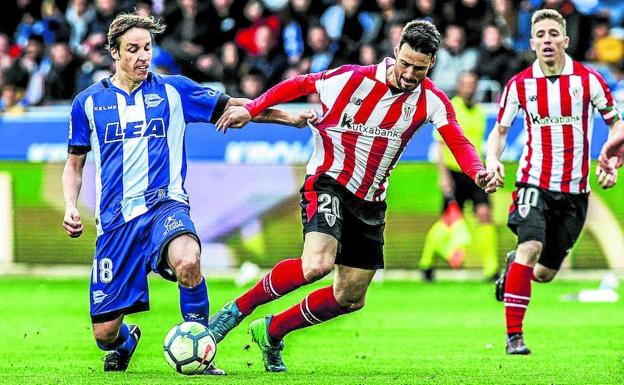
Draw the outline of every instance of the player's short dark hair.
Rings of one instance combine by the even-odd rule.
[[[399,49],[404,43],[409,45],[414,51],[420,52],[427,54],[435,55],[440,45],[441,37],[435,25],[428,21],[423,19],[416,19],[418,20],[413,20],[406,24],[402,32],[399,44]]]
[[[107,47],[109,51],[118,50],[120,44],[119,37],[132,28],[147,29],[152,35],[161,33],[165,30],[166,25],[162,24],[152,16],[146,17],[133,13],[124,13],[115,17],[109,28],[107,36]]]

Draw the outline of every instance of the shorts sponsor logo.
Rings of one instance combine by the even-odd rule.
[[[167,235],[168,233],[181,227],[183,227],[183,223],[180,219],[176,219],[172,216],[168,216],[164,223],[165,230],[162,235]]]
[[[530,211],[531,206],[527,204],[520,204],[518,207],[518,211],[519,215],[523,218],[526,218]]]
[[[108,295],[104,293],[104,292],[100,290],[95,290],[97,291],[93,291],[92,294],[93,304],[99,304],[103,302],[104,300]]]

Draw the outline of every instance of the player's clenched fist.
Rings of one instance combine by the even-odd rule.
[[[79,211],[74,207],[66,209],[63,222],[63,226],[70,237],[75,238],[79,237],[83,231],[83,225],[81,221]]]

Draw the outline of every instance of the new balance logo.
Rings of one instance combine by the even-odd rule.
[[[97,291],[93,291],[92,294],[93,304],[99,304],[103,302],[104,300],[108,295],[103,292],[104,291],[98,290]]]
[[[532,95],[528,96],[528,101],[531,102],[535,102],[537,100],[537,96],[535,95]]]
[[[361,106],[363,102],[363,100],[354,96],[350,100],[351,103],[357,106]]]

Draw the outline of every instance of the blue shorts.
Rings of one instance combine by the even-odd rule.
[[[90,313],[93,324],[113,320],[123,314],[129,314],[149,310],[149,296],[147,278],[148,273],[152,271],[172,281],[176,281],[175,274],[166,262],[166,248],[170,241],[182,234],[189,234],[198,239],[194,225],[190,219],[189,206],[183,203],[171,200],[159,204],[140,216],[99,236],[96,242],[96,252],[92,267],[90,291]]]

